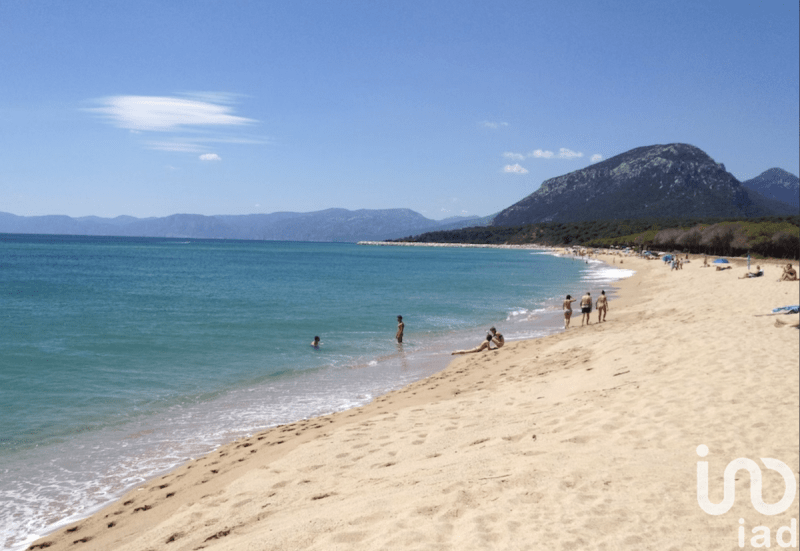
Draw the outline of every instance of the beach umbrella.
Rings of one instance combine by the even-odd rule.
[[[673,255],[664,255],[662,258],[663,261],[666,262],[671,261],[673,257],[671,256]]]
[[[714,259],[713,263],[718,264],[726,264],[730,263],[725,259],[723,258],[719,258],[715,260]]]

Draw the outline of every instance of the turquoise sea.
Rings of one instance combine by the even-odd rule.
[[[361,405],[376,396],[440,370],[451,360],[450,351],[479,344],[492,324],[510,341],[546,335],[561,330],[561,297],[601,289],[631,273],[599,263],[552,256],[544,251],[488,248],[384,247],[349,244],[17,235],[0,235],[0,543],[3,549],[20,550],[47,531],[91,513],[132,486],[234,439],[275,425]],[[395,343],[396,315],[403,315],[406,326],[404,344]],[[323,344],[317,351],[309,344],[319,334]]]

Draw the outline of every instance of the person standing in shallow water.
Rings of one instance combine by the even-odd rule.
[[[606,314],[608,309],[608,301],[604,289],[597,301],[596,306],[598,313],[598,323],[605,321]]]
[[[566,295],[566,299],[564,301],[562,305],[562,309],[564,310],[564,329],[568,329],[572,313],[572,303],[576,301],[576,299],[572,299],[570,295]]]
[[[404,327],[404,323],[402,320],[402,316],[397,316],[398,326],[397,330],[396,337],[398,343],[402,343],[403,339]]]

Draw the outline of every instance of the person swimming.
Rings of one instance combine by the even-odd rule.
[[[320,349],[319,348],[322,343],[320,342],[320,338],[319,336],[315,336],[313,342],[312,340],[311,346],[316,349]]]

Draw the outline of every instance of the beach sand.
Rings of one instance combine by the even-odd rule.
[[[798,481],[799,342],[796,315],[768,316],[772,308],[800,303],[800,285],[776,282],[781,270],[768,262],[764,278],[738,280],[746,268],[741,262],[725,272],[702,267],[696,258],[681,271],[671,271],[660,262],[626,258],[622,266],[638,272],[620,283],[605,323],[582,327],[576,311],[569,331],[541,339],[508,343],[502,350],[456,357],[447,369],[359,408],[278,427],[227,445],[146,484],[96,514],[39,540],[31,547],[51,550],[208,550],[547,549],[624,549],[683,550],[739,549],[740,518],[744,520],[745,548],[769,527],[772,548],[780,548],[775,534],[797,516],[797,498],[785,513],[764,517],[751,505],[749,474],[739,471],[734,505],[728,513],[712,517],[697,502],[697,461],[708,461],[710,500],[721,502],[725,465],[739,457],[753,458],[764,473],[763,501],[775,503],[784,495],[785,482],[778,473],[765,468],[759,458],[777,458],[789,466]],[[703,459],[696,451],[702,443],[711,451]]]

